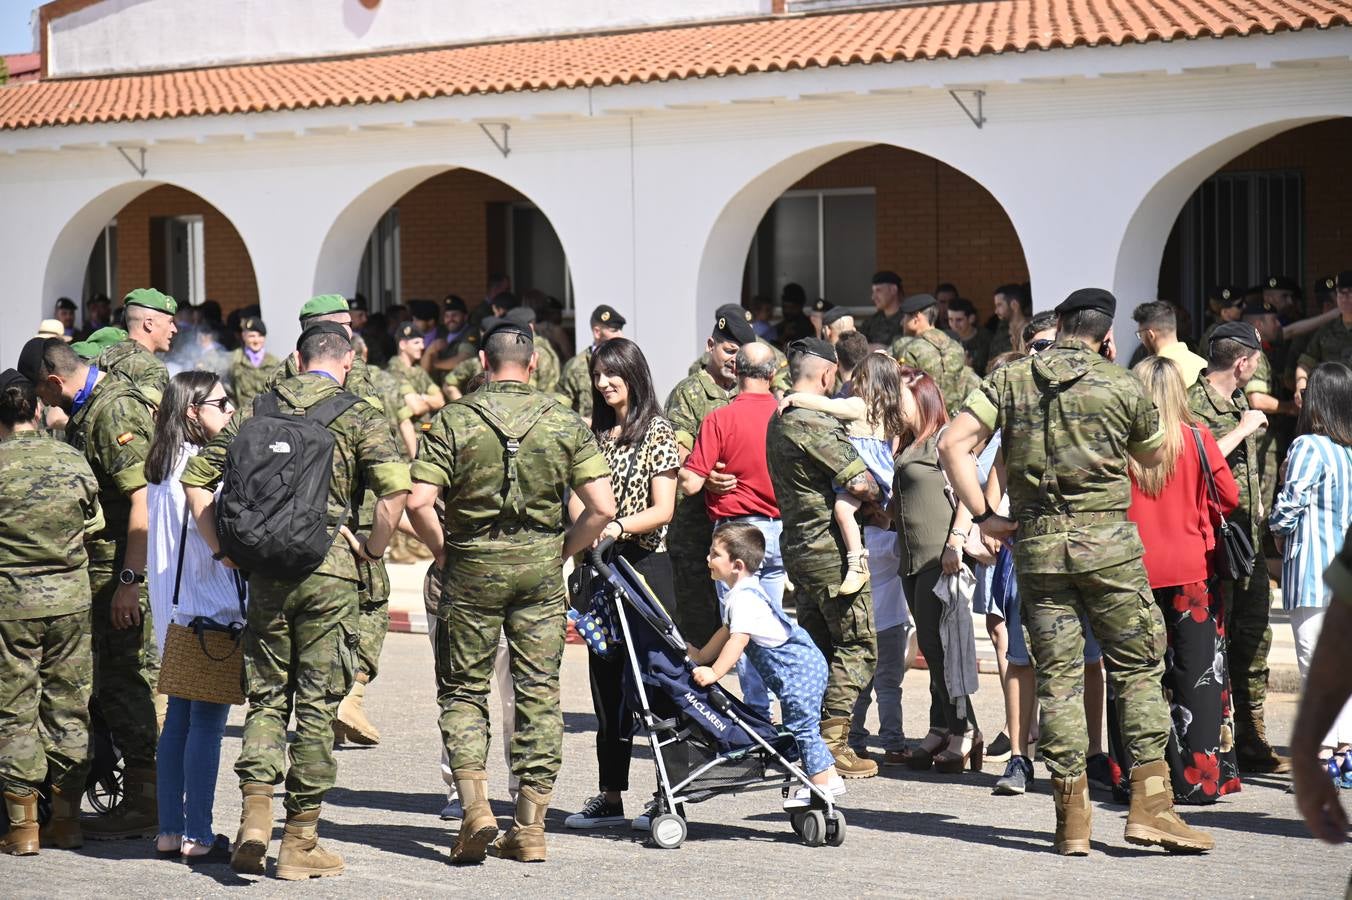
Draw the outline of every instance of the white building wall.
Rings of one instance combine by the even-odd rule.
[[[515,0],[509,4],[495,0],[294,0],[105,0],[51,22],[48,37],[48,70],[52,78],[112,72],[147,71],[294,58],[307,58],[663,25],[769,14],[771,0]]]
[[[296,309],[312,292],[352,290],[362,247],[373,223],[398,196],[427,177],[455,166],[473,168],[506,182],[533,200],[551,220],[569,258],[581,319],[598,303],[612,303],[631,320],[627,332],[645,347],[661,391],[673,385],[701,349],[716,306],[739,297],[742,268],[756,223],[780,192],[817,166],[856,147],[883,142],[934,156],[980,182],[1003,205],[1022,241],[1039,310],[1084,285],[1107,287],[1120,297],[1118,343],[1130,349],[1130,308],[1154,293],[1165,238],[1184,201],[1205,177],[1239,152],[1284,129],[1326,117],[1352,115],[1348,29],[1257,38],[993,57],[911,65],[862,66],[618,88],[449,98],[411,103],[0,133],[0,202],[25,214],[0,218],[6,321],[36,323],[59,295],[76,293],[97,229],[127,200],[152,183],[174,183],[200,194],[232,219],[250,251],[275,346],[293,341]],[[948,95],[947,86],[984,87],[986,124],[978,130]],[[511,154],[504,157],[477,125],[488,118],[511,122]],[[118,145],[146,146],[149,173],[143,181],[115,151]],[[0,365],[11,364],[28,331],[0,331]]]

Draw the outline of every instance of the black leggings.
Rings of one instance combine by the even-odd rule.
[[[957,714],[956,705],[949,695],[944,676],[944,657],[940,626],[942,605],[935,593],[935,588],[942,573],[941,567],[935,566],[911,576],[903,576],[903,585],[916,630],[917,642],[928,666],[931,698],[930,725],[931,729],[943,729],[960,736],[977,727],[974,706],[970,701],[966,704],[967,715],[962,719]]]
[[[632,749],[632,709],[621,713],[623,669],[628,665],[627,651],[622,650],[607,659],[588,653],[590,681],[594,709],[597,719],[596,749],[600,791],[626,791],[629,787],[629,773]],[[647,551],[629,540],[616,544],[618,554],[628,560],[635,570],[644,577],[649,587],[668,610],[675,609],[675,594],[671,564],[668,553]]]

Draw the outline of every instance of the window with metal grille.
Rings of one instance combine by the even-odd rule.
[[[1160,280],[1160,296],[1187,306],[1199,328],[1204,321],[1207,293],[1223,285],[1251,286],[1272,275],[1288,275],[1300,280],[1303,272],[1304,241],[1303,192],[1302,176],[1299,170],[1219,173],[1206,180],[1185,205],[1168,240]]]
[[[397,207],[390,209],[379,221],[372,231],[363,254],[355,290],[367,299],[370,312],[382,311],[401,303],[400,262],[400,237],[399,212]]]

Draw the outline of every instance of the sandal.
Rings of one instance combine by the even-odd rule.
[[[210,848],[206,853],[193,855],[181,854],[181,861],[190,866],[217,864],[225,864],[230,862],[231,854],[230,842],[227,836],[218,834]]]

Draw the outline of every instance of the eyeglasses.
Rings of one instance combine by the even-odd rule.
[[[1039,353],[1053,346],[1055,342],[1054,339],[1038,339],[1030,342],[1029,348],[1030,352]]]
[[[234,408],[233,404],[228,397],[221,397],[216,399],[207,399],[195,405],[199,407],[206,406],[214,406],[223,414],[226,412],[227,408],[232,409]]]

